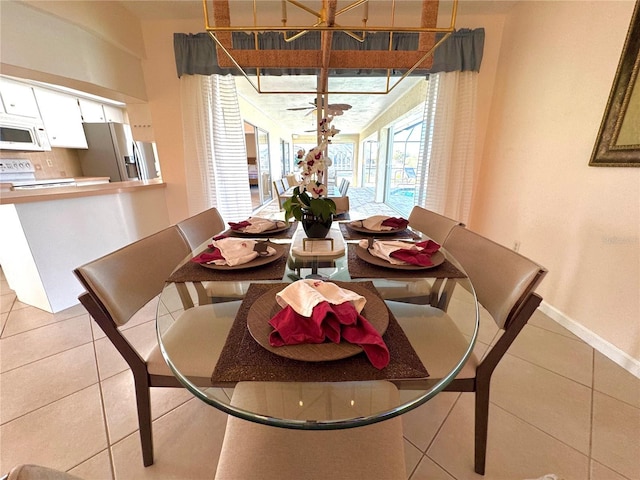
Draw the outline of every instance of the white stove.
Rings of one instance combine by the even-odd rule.
[[[0,183],[12,183],[15,189],[22,189],[45,188],[65,186],[75,186],[75,182],[73,178],[44,179],[36,179],[35,172],[35,168],[29,159],[0,159]]]

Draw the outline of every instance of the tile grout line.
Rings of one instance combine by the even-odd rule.
[[[591,458],[589,455],[582,452],[573,446],[558,438],[549,432],[546,431],[540,427],[524,419],[503,407],[497,404],[490,400],[490,404],[527,425],[531,427],[545,435],[551,438],[574,451],[579,455],[584,457],[590,462]]]
[[[597,389],[594,384],[595,380],[595,354],[596,350],[590,347],[593,356],[592,363],[592,385],[587,385],[569,377],[533,362],[532,361],[517,355],[508,350],[506,354],[518,359],[543,370],[581,386],[592,390],[598,393],[635,409],[640,410],[639,406],[630,403],[609,393]],[[616,367],[621,369],[623,368],[616,365]]]
[[[506,354],[518,359],[543,370],[552,374],[556,376],[572,382],[578,385],[589,389],[593,389],[593,386],[587,385],[584,384],[569,377],[533,362],[533,361],[521,357],[515,354],[510,352],[507,350]]]
[[[444,427],[444,425],[451,415],[454,408],[458,404],[462,397],[462,393],[474,393],[475,397],[475,392],[454,392],[457,393],[457,397],[451,406],[440,425],[436,431],[424,452],[422,458],[418,464],[419,465],[425,457],[426,457],[449,475],[453,478],[457,480],[457,478],[442,465],[439,464],[436,460],[429,456],[428,452],[433,445],[436,439]]]
[[[107,446],[111,478],[115,480],[115,464],[111,447],[111,435],[108,426],[107,414],[104,397],[102,379],[98,363],[98,358],[97,351],[93,334],[93,328],[90,326],[92,333],[92,341],[96,373],[98,380],[98,386],[103,419],[103,426],[107,442]],[[90,322],[94,322],[91,316],[89,316]]]
[[[26,366],[31,365],[39,361],[43,360],[62,354],[79,347],[85,346],[93,342],[91,340],[86,342],[82,343],[48,355],[29,361],[25,363],[9,369],[5,371],[0,371],[0,375],[3,375],[7,373],[12,372],[18,369]]]
[[[84,315],[89,315],[85,312],[80,314],[64,318],[40,325],[21,331],[12,334],[7,336],[0,336],[0,340],[3,340],[12,338],[22,334],[34,331],[60,323],[74,319]],[[9,316],[2,330],[2,334],[6,328],[6,325],[9,321]],[[36,308],[35,306],[31,308]]]
[[[567,330],[569,335],[566,335],[557,331],[547,328],[543,326],[537,325],[527,322],[527,324],[525,325],[535,328],[557,335],[563,338],[588,345],[588,344],[578,337]]]

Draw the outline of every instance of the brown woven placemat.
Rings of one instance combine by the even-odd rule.
[[[243,281],[266,280],[283,280],[288,258],[290,245],[286,244],[279,244],[278,248],[286,249],[282,256],[270,263],[251,268],[228,270],[219,270],[207,268],[195,262],[189,261],[179,268],[169,277],[167,281],[180,283],[184,282],[223,281]]]
[[[357,244],[348,244],[348,270],[351,278],[417,278],[466,278],[466,275],[459,270],[450,262],[446,260],[441,264],[435,267],[431,268],[415,270],[403,270],[383,267],[371,264],[358,257],[356,252]]]
[[[316,362],[308,362],[289,359],[270,352],[258,344],[247,329],[247,315],[251,306],[261,295],[277,287],[283,288],[289,284],[251,284],[236,316],[212,376],[212,384],[217,384],[242,381],[275,381],[322,382],[409,379],[423,379],[428,377],[428,373],[394,316],[389,311],[389,325],[383,337],[390,353],[390,363],[384,368],[379,370],[372,366],[364,353],[340,360]],[[357,282],[357,284],[378,294],[372,282]],[[349,288],[350,282],[334,282],[344,288]]]
[[[377,235],[364,233],[353,230],[348,227],[346,222],[342,222],[340,225],[340,229],[344,239],[347,240],[356,240],[372,238],[382,238],[391,240],[400,239],[404,239],[419,240],[421,237],[413,231],[406,229],[402,231],[389,234],[379,234]]]
[[[236,237],[252,238],[253,237],[260,238],[283,239],[291,239],[296,230],[298,222],[294,220],[287,229],[273,234],[267,232],[251,234],[244,234],[231,229],[230,228],[224,231],[221,235]]]

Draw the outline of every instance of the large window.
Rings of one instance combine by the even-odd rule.
[[[281,168],[281,172],[282,176],[286,175],[292,171],[292,161],[290,149],[290,144],[284,140],[280,138],[280,152]]]
[[[376,183],[377,173],[378,147],[378,141],[370,137],[364,141],[362,147],[363,155],[362,186],[367,187],[375,187]]]
[[[329,183],[335,185],[339,185],[342,178],[352,181],[353,177],[353,173],[355,169],[354,164],[354,143],[331,143],[328,148],[328,157],[332,160],[332,164],[329,168]]]
[[[328,185],[339,185],[341,179],[344,178],[351,181],[353,177],[353,173],[355,169],[354,150],[354,143],[331,143],[328,147],[328,157],[332,160],[332,164],[328,170]],[[303,148],[307,152],[316,146],[315,144],[294,144],[294,153]]]
[[[423,124],[422,113],[424,106],[420,105],[414,109],[406,116],[391,127],[390,136],[389,161],[387,165],[387,176],[385,202],[404,215],[408,215],[415,204],[414,196],[416,181],[416,171],[422,143],[423,133]]]

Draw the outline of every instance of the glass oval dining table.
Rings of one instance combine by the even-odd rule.
[[[360,242],[370,236],[360,232],[349,231],[335,221],[330,234],[332,241],[302,241],[301,228],[246,240],[268,245],[275,250],[275,255],[263,256],[238,267],[214,266],[191,261],[209,248],[205,244],[194,250],[168,279],[158,302],[157,333],[162,354],[172,372],[191,393],[208,404],[231,415],[262,424],[295,429],[326,430],[364,426],[406,413],[430,400],[446,387],[471,357],[479,329],[479,309],[473,287],[462,266],[443,248],[439,249],[431,266],[391,266],[370,255]],[[282,309],[275,295],[294,282],[304,279],[332,283],[365,299],[360,315],[377,330],[389,352],[388,363],[382,368],[374,366],[361,345],[345,341],[275,346],[271,342],[273,329],[269,321]],[[430,346],[428,341],[434,330],[449,328],[459,332],[457,345],[438,344]],[[416,241],[417,234],[410,232],[409,241]],[[386,240],[385,236],[377,235],[376,240]]]

